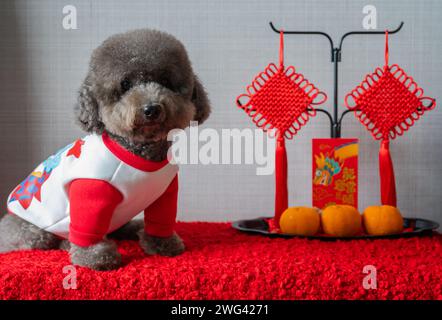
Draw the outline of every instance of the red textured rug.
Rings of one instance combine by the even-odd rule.
[[[67,290],[63,288],[63,267],[69,264],[68,254],[61,250],[16,252],[0,255],[0,298],[5,299],[438,299],[442,299],[442,236],[437,234],[431,237],[391,240],[322,242],[315,240],[293,239],[274,239],[258,236],[247,235],[233,229],[227,223],[178,223],[177,230],[186,243],[187,250],[183,255],[174,258],[145,256],[135,241],[121,241],[119,245],[125,265],[117,271],[99,272],[77,267],[77,290]],[[364,276],[363,269],[365,265],[374,265],[377,270],[377,289],[365,290],[362,285]]]

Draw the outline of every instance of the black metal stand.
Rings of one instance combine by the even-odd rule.
[[[323,113],[327,115],[330,121],[331,129],[331,138],[339,138],[341,135],[341,128],[343,117],[351,110],[345,110],[339,117],[338,110],[338,66],[341,61],[342,49],[343,42],[345,38],[351,35],[359,34],[364,35],[385,34],[385,31],[354,31],[348,32],[342,36],[340,40],[339,47],[335,47],[332,39],[330,35],[324,32],[318,31],[283,31],[284,34],[292,34],[319,35],[323,36],[327,38],[330,44],[331,50],[331,62],[334,63],[334,84],[333,107],[333,115],[326,110],[318,108],[316,111]],[[399,26],[394,30],[388,30],[389,35],[394,34],[401,30],[403,26],[404,22],[401,22]],[[270,26],[274,32],[279,33],[281,32],[272,24],[274,23],[270,22]]]

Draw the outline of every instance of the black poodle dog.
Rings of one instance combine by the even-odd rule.
[[[81,211],[76,213],[75,223],[91,220],[86,193],[74,194],[66,190],[66,217],[62,215],[49,227],[41,222],[43,218],[28,219],[27,215],[34,205],[40,211],[53,206],[62,188],[73,188],[73,184],[56,184],[56,169],[51,170],[65,160],[65,171],[89,152],[95,167],[100,172],[106,169],[110,160],[102,160],[100,150],[88,150],[89,140],[104,137],[116,148],[123,149],[137,159],[160,164],[165,162],[170,144],[166,137],[172,129],[188,127],[190,121],[204,122],[210,114],[210,107],[206,92],[194,72],[183,44],[171,35],[160,31],[142,29],[112,36],[94,51],[91,58],[88,73],[80,89],[75,111],[79,124],[89,135],[83,140],[79,140],[48,159],[14,190],[8,200],[8,212],[0,222],[0,252],[24,249],[49,249],[62,248],[69,250],[72,263],[98,270],[108,270],[118,268],[121,264],[121,258],[113,241],[108,239],[139,239],[141,246],[147,254],[157,254],[173,256],[183,252],[184,244],[176,232],[150,234],[148,223],[129,219],[123,222],[112,216],[123,211],[120,204],[125,202],[124,197],[135,203],[145,196],[156,199],[177,180],[172,178],[177,173],[168,174],[166,181],[156,183],[164,189],[139,191],[137,200],[129,197],[122,188],[120,193],[98,192],[93,195],[95,203],[105,203],[99,212],[111,212],[106,219],[96,218],[91,230],[81,233],[73,227],[72,210]],[[140,174],[136,168],[130,168],[125,175],[119,174],[121,182],[129,176]],[[176,213],[176,196],[163,201]],[[43,183],[51,184],[52,197],[41,190]],[[21,206],[22,213],[14,212],[14,205]],[[127,203],[127,208],[138,209],[132,205]],[[112,180],[121,167],[113,173]],[[120,198],[119,202],[110,198]],[[69,231],[63,233],[62,227]],[[71,235],[75,230],[76,236]]]

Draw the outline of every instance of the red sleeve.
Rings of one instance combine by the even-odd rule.
[[[114,187],[106,181],[94,179],[77,179],[72,181],[69,189],[70,211],[70,225],[69,240],[73,243],[79,246],[89,246],[99,242],[107,234],[115,207],[122,201],[123,197],[121,193]]]
[[[175,176],[165,192],[153,203],[147,208],[144,211],[145,231],[148,235],[160,237],[170,237],[173,233],[176,220],[177,211],[178,189],[178,176]]]

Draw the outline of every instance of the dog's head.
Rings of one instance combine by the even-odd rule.
[[[193,71],[185,49],[181,42],[167,33],[146,29],[142,29],[112,36],[93,52],[88,73],[79,92],[78,102],[75,109],[77,118],[82,128],[89,132],[101,133],[106,130],[132,143],[147,143],[151,141],[158,141],[166,138],[169,131],[176,128],[185,128],[192,119],[201,123],[208,117],[210,110],[209,102],[203,87]]]

